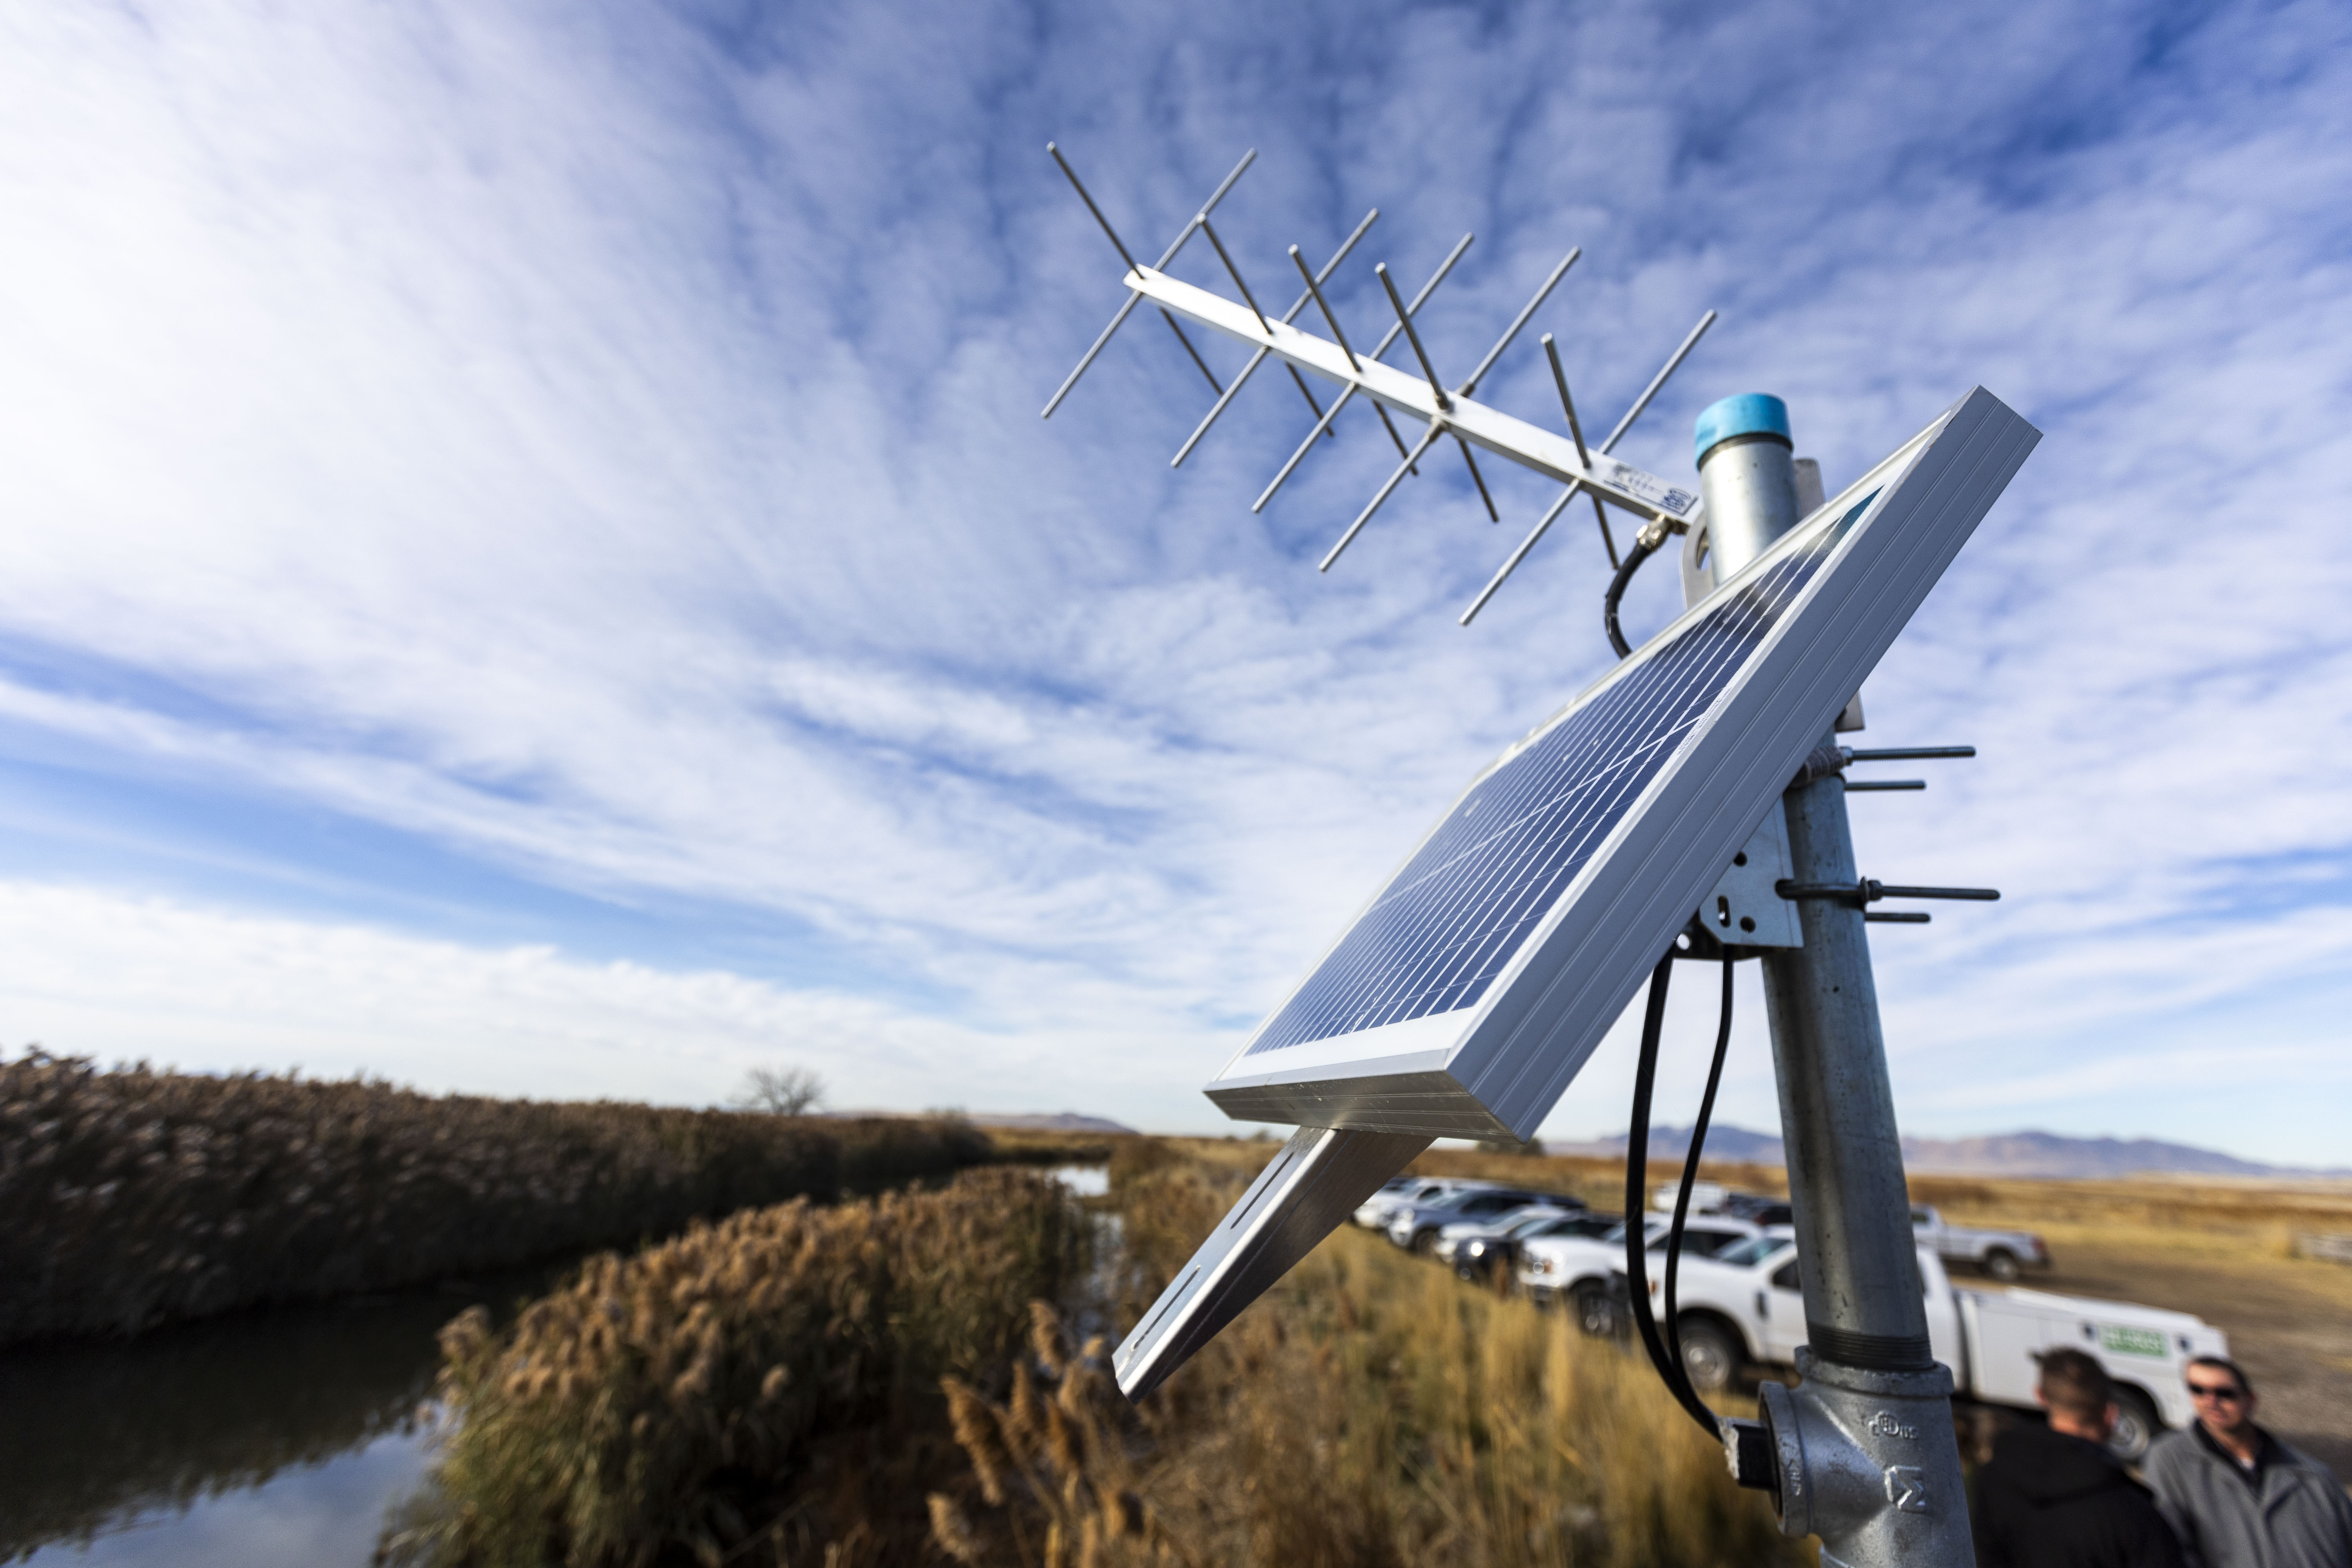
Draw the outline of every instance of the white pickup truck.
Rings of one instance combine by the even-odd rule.
[[[1946,1262],[1965,1262],[1977,1266],[1993,1279],[2007,1284],[2018,1279],[2024,1267],[2048,1268],[2053,1260],[2042,1237],[2031,1233],[1978,1229],[1949,1225],[1935,1206],[1914,1205],[1910,1210],[1916,1242],[1935,1251]]]
[[[2116,1383],[2119,1420],[2110,1445],[2120,1457],[2136,1461],[2163,1427],[2183,1427],[2192,1416],[2181,1369],[2192,1355],[2227,1356],[2225,1334],[2192,1315],[2133,1304],[2018,1289],[1995,1291],[1955,1288],[1934,1250],[1923,1245],[1918,1252],[1933,1354],[1952,1370],[1958,1393],[1991,1404],[2034,1409],[2038,1355],[2047,1350],[2071,1346],[2096,1357]],[[1789,1363],[1807,1335],[1794,1241],[1769,1234],[1727,1248],[1710,1258],[1685,1255],[1677,1273],[1677,1308],[1685,1362],[1695,1385],[1710,1392],[1727,1386],[1744,1361]],[[1646,1257],[1652,1300],[1662,1293],[1663,1251]]]

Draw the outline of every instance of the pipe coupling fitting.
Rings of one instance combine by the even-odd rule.
[[[1953,1384],[1949,1370],[1940,1364],[1917,1372],[1867,1371],[1825,1363],[1800,1349],[1797,1359],[1802,1381],[1795,1390],[1767,1382],[1760,1391],[1761,1410],[1775,1475],[1780,1528],[1787,1536],[1820,1535],[1824,1565],[1899,1563],[1930,1568],[1972,1568],[1963,1483],[1949,1405]]]

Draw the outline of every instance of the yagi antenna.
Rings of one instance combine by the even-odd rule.
[[[1319,269],[1311,269],[1298,245],[1286,250],[1306,287],[1277,319],[1262,308],[1210,215],[1255,158],[1247,152],[1152,267],[1143,267],[1128,249],[1055,142],[1046,148],[1120,256],[1129,297],[1045,407],[1049,418],[1130,313],[1147,300],[1156,307],[1217,395],[1215,402],[1170,461],[1180,467],[1268,357],[1281,361],[1316,418],[1307,437],[1252,504],[1260,512],[1321,438],[1335,438],[1337,416],[1359,394],[1370,399],[1400,458],[1397,466],[1323,557],[1318,570],[1328,571],[1435,444],[1451,437],[1492,522],[1501,517],[1473,448],[1483,448],[1562,484],[1565,489],[1459,619],[1467,626],[1579,492],[1590,497],[1612,569],[1621,561],[1604,509],[1612,506],[1633,515],[1654,544],[1665,532],[1686,532],[1700,516],[1698,494],[1615,459],[1611,453],[1717,318],[1709,310],[1598,448],[1586,446],[1553,336],[1541,338],[1569,427],[1568,438],[1475,401],[1473,395],[1581,255],[1571,247],[1466,379],[1448,388],[1415,324],[1421,309],[1473,242],[1466,234],[1408,304],[1384,263],[1372,268],[1395,318],[1368,354],[1357,353],[1324,289],[1381,215],[1374,207]],[[1240,302],[1170,277],[1165,270],[1195,231],[1205,234]],[[1229,384],[1221,384],[1182,325],[1187,321],[1251,346],[1252,357]],[[1420,374],[1390,366],[1383,358],[1400,337],[1407,342]],[[1311,302],[1330,336],[1327,339],[1293,324]],[[1340,388],[1327,409],[1315,396],[1310,374]],[[1421,426],[1410,443],[1397,426],[1399,414]]]

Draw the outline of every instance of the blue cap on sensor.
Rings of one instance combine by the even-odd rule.
[[[1696,457],[1702,464],[1709,451],[1723,441],[1741,437],[1761,435],[1776,437],[1785,445],[1793,446],[1787,407],[1780,397],[1762,394],[1742,394],[1723,398],[1702,411],[1696,423]]]

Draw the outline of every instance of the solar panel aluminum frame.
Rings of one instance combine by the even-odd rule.
[[[1462,799],[1561,722],[1640,669],[1738,590],[1818,540],[1866,497],[1868,503],[1473,1005],[1252,1053],[1284,1009],[1277,1008],[1204,1090],[1234,1119],[1433,1137],[1530,1137],[1633,997],[1654,965],[1940,577],[2041,437],[2030,424],[1979,386],[1480,773]]]

